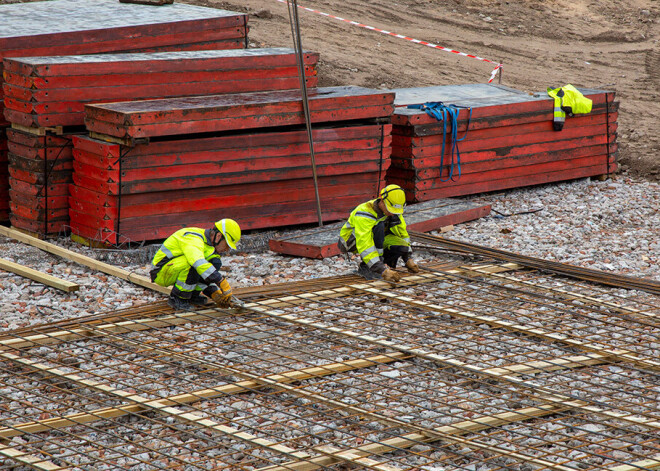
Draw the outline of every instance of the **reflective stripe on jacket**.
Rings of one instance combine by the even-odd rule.
[[[370,268],[380,260],[383,253],[383,249],[377,249],[373,237],[373,229],[379,222],[388,220],[388,216],[381,213],[375,209],[375,202],[378,200],[372,200],[361,204],[355,208],[342,228],[340,232],[340,237],[347,249],[352,249],[352,238],[355,242],[355,250],[360,256],[363,262]],[[391,221],[396,221],[395,224],[389,227],[390,231],[402,239],[409,241],[409,236],[406,229],[406,224],[402,215],[395,220],[390,218]]]
[[[547,94],[554,99],[553,118],[553,128],[558,131],[563,129],[566,113],[570,116],[577,114],[583,114],[590,113],[592,109],[592,100],[587,98],[578,90],[573,86],[569,84],[566,86],[554,89],[550,88],[547,89]]]
[[[162,245],[155,255],[152,264],[157,268],[162,266],[170,260],[180,256],[184,256],[188,264],[197,271],[203,280],[213,282],[220,281],[223,277],[217,270],[209,260],[220,257],[216,252],[212,244],[207,240],[204,229],[191,227],[178,230],[164,241]]]

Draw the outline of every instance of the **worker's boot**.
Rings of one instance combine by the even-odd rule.
[[[189,301],[191,305],[198,306],[205,306],[207,303],[208,299],[199,292],[195,291],[192,295]]]
[[[370,270],[368,266],[363,262],[361,262],[358,267],[357,274],[361,276],[367,280],[371,280],[380,279],[381,277],[380,275]]]
[[[173,294],[171,294],[167,301],[169,306],[173,309],[177,311],[184,310],[191,310],[193,307],[188,300],[179,297]]]

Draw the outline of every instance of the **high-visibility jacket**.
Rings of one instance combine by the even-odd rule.
[[[577,114],[583,114],[590,113],[592,109],[592,100],[587,98],[573,86],[569,84],[565,86],[556,89],[548,88],[547,91],[548,95],[554,99],[553,124],[554,130],[558,131],[562,130],[565,122],[566,112],[570,116]]]
[[[383,249],[378,249],[375,244],[373,236],[373,229],[379,222],[384,222],[390,233],[396,236],[401,242],[410,245],[410,239],[407,230],[405,221],[402,215],[388,216],[375,209],[375,202],[378,200],[372,200],[361,204],[351,212],[347,222],[345,223],[340,232],[340,237],[346,247],[349,248],[355,243],[355,250],[360,256],[363,262],[370,268],[375,264],[379,262],[380,258],[383,254]]]
[[[171,260],[181,256],[185,257],[187,262],[200,276],[204,280],[206,284],[216,283],[220,283],[224,277],[222,275],[209,260],[221,257],[216,253],[212,242],[207,239],[207,235],[205,230],[200,228],[190,227],[178,230],[166,239],[155,255],[152,262],[155,268],[160,268]]]

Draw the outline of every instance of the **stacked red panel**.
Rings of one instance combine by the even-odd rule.
[[[593,101],[592,113],[568,116],[562,131],[553,130],[553,100],[546,95],[533,96],[500,86],[480,85],[465,85],[448,87],[430,87],[426,95],[423,88],[397,91],[397,102],[400,106],[406,102],[427,98],[429,104],[439,97],[447,103],[457,105],[457,134],[452,138],[452,123],[447,119],[438,120],[423,110],[399,107],[393,115],[393,143],[391,164],[387,174],[387,182],[400,185],[407,190],[410,203],[455,196],[467,195],[612,173],[616,172],[616,139],[618,103],[614,101],[614,93],[596,90],[584,90],[585,95]],[[455,143],[457,152],[451,153]],[[474,91],[484,92],[480,97]]]

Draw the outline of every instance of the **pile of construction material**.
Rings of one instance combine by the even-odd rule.
[[[85,237],[112,243],[163,238],[184,225],[203,225],[222,216],[239,219],[244,230],[313,222],[318,219],[308,137],[303,125],[305,121],[299,91],[289,90],[87,105],[85,123],[92,137],[74,137],[74,168],[70,214],[72,230]],[[391,126],[377,121],[391,116],[395,94],[357,87],[328,87],[309,90],[309,101],[319,192],[322,202],[322,218],[341,219],[359,200],[375,194],[382,185],[390,147]]]
[[[64,197],[55,202],[41,199],[49,195],[66,196],[73,174],[71,137],[88,132],[84,128],[84,104],[131,99],[175,97],[238,91],[289,89],[299,84],[295,53],[290,49],[272,49],[193,51],[38,57],[5,59],[5,114],[15,128],[7,131],[11,153],[24,157],[32,167],[31,171],[15,158],[10,158],[12,225],[33,232],[57,234],[69,226],[68,201]],[[304,53],[307,85],[316,86],[318,54]],[[56,126],[59,136],[34,138],[37,147],[30,147],[30,132]],[[26,183],[32,184],[31,193],[19,190]],[[14,151],[19,143],[27,154]]]
[[[211,50],[244,48],[247,43],[247,15],[238,13],[183,4],[155,6],[119,3],[113,0],[99,0],[84,2],[77,0],[53,0],[0,6],[0,16],[6,20],[0,23],[0,73],[7,66],[2,64],[2,59],[32,57],[108,53]],[[47,131],[61,135],[68,130],[56,127],[76,125],[82,109],[79,104],[85,100],[104,101],[117,98],[115,87],[120,79],[109,70],[106,78],[95,86],[85,72],[72,72],[73,65],[65,72],[40,75],[24,74],[11,67],[4,70],[7,80],[0,93],[0,134],[0,223],[10,220],[14,226],[43,234],[59,230],[68,217],[58,217],[66,211],[66,206],[49,204],[47,198],[55,194],[48,191],[49,183],[56,186],[55,193],[63,191],[59,186],[68,184],[72,179],[50,173],[62,171],[71,163],[71,144],[64,148],[56,144],[57,164],[39,161],[38,153],[49,145],[48,140],[43,137]],[[33,162],[25,162],[20,153],[8,160],[5,132],[10,126],[25,133],[40,136],[35,142]],[[9,186],[20,196],[12,202],[21,207],[18,215],[10,217]],[[28,146],[29,137],[15,134],[17,145]],[[37,167],[40,174],[25,177],[26,165]],[[127,81],[121,99],[140,95],[137,90],[130,94]],[[8,166],[17,163],[10,186]],[[34,206],[24,206],[29,197],[40,198]],[[92,87],[91,95],[85,95],[80,87]],[[56,210],[58,216],[49,215],[48,207]],[[51,68],[42,62],[40,72]],[[32,218],[24,218],[32,208]],[[82,68],[84,60],[75,66]],[[158,93],[165,93],[162,87]]]
[[[391,164],[387,174],[387,182],[398,184],[407,190],[410,203],[448,197],[472,194],[613,173],[618,169],[615,158],[618,102],[614,102],[614,93],[600,90],[582,90],[583,94],[594,102],[592,113],[568,117],[562,131],[553,130],[553,101],[545,93],[532,95],[503,86],[478,84],[472,85],[444,86],[395,90],[397,109],[392,117],[393,129],[393,144]],[[451,123],[448,118],[440,120],[423,110],[407,106],[438,102],[455,105],[458,112],[457,129],[453,139]]]

